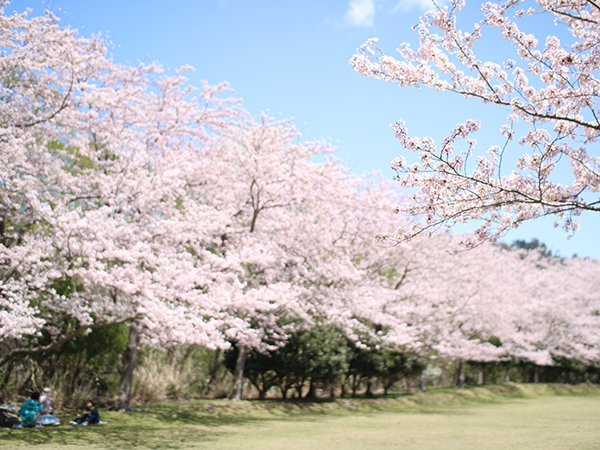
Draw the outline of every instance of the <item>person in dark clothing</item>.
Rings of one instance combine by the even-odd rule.
[[[100,420],[98,409],[93,400],[89,400],[87,404],[87,409],[82,415],[78,414],[76,419],[70,422],[70,424],[75,425],[84,425],[99,424]]]

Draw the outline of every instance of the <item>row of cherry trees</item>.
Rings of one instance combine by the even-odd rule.
[[[182,71],[169,77],[156,65],[123,66],[110,61],[103,40],[82,38],[51,16],[31,18],[26,13],[0,17],[0,368],[29,354],[47,353],[91,330],[119,323],[130,323],[129,345],[125,351],[120,408],[127,409],[138,346],[166,347],[189,344],[221,349],[236,343],[236,397],[240,399],[245,360],[250,351],[274,350],[295,332],[328,324],[337,328],[360,347],[379,346],[432,358],[489,361],[518,357],[549,365],[557,355],[591,364],[598,362],[598,262],[576,258],[566,261],[484,245],[469,252],[454,254],[458,239],[446,234],[392,246],[375,243],[374,234],[397,226],[392,204],[401,200],[384,182],[356,176],[332,156],[333,149],[323,142],[302,142],[290,122],[251,118],[236,99],[227,98],[228,84],[190,88]]]

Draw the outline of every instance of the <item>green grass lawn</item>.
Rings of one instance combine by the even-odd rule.
[[[504,385],[460,390],[435,390],[423,394],[403,395],[374,399],[340,399],[317,402],[250,401],[238,402],[207,400],[147,406],[145,410],[128,413],[102,412],[102,418],[109,424],[89,427],[67,425],[69,417],[61,416],[65,425],[40,429],[0,430],[0,448],[15,449],[131,449],[258,449],[262,450],[313,449],[403,449],[410,450],[433,449],[518,449],[568,449],[579,450],[600,449],[600,388],[583,386],[574,387],[538,385]]]

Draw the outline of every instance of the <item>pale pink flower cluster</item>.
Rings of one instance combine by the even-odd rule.
[[[455,92],[462,96],[500,105],[510,112],[501,132],[506,140],[475,160],[475,165],[467,164],[468,157],[476,150],[475,139],[466,139],[476,131],[471,120],[457,126],[439,147],[432,139],[411,137],[402,122],[396,127],[396,134],[406,148],[419,153],[419,164],[407,165],[400,158],[392,163],[401,186],[419,189],[411,204],[401,205],[399,210],[424,217],[424,221],[397,233],[400,241],[442,226],[476,220],[480,225],[476,233],[481,239],[496,238],[527,220],[549,215],[556,215],[557,221],[569,234],[577,229],[576,217],[584,211],[599,212],[597,194],[600,184],[600,169],[597,156],[589,152],[598,141],[600,130],[598,99],[600,85],[597,72],[599,68],[600,9],[592,2],[577,0],[556,0],[489,2],[481,5],[482,19],[469,33],[456,28],[465,2],[452,0],[448,4],[424,15],[418,27],[420,45],[416,51],[403,43],[398,49],[401,61],[381,53],[374,38],[366,42],[350,62],[362,75],[394,82],[401,86],[426,87]],[[476,41],[481,49],[487,33],[491,35],[496,31],[516,50],[520,60],[508,59],[503,63],[481,60],[473,48]],[[553,34],[540,39],[520,29],[520,20],[538,20],[540,28],[555,21],[563,40]],[[534,152],[523,156],[514,170],[502,165],[504,156],[511,152],[522,153],[517,144]],[[557,183],[555,175],[558,164],[570,166],[573,175],[569,182]],[[490,49],[498,43],[487,41]],[[516,130],[524,130],[519,137]]]

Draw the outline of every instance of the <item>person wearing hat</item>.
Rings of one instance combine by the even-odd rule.
[[[42,406],[41,416],[39,420],[40,424],[45,426],[50,425],[60,425],[60,419],[55,415],[53,410],[52,405],[53,400],[51,396],[51,388],[47,387],[43,389],[42,394],[39,401]]]
[[[41,412],[42,415],[48,415],[53,414],[52,404],[53,400],[51,396],[51,388],[47,387],[43,389],[42,394],[39,401],[42,404],[43,408]]]

